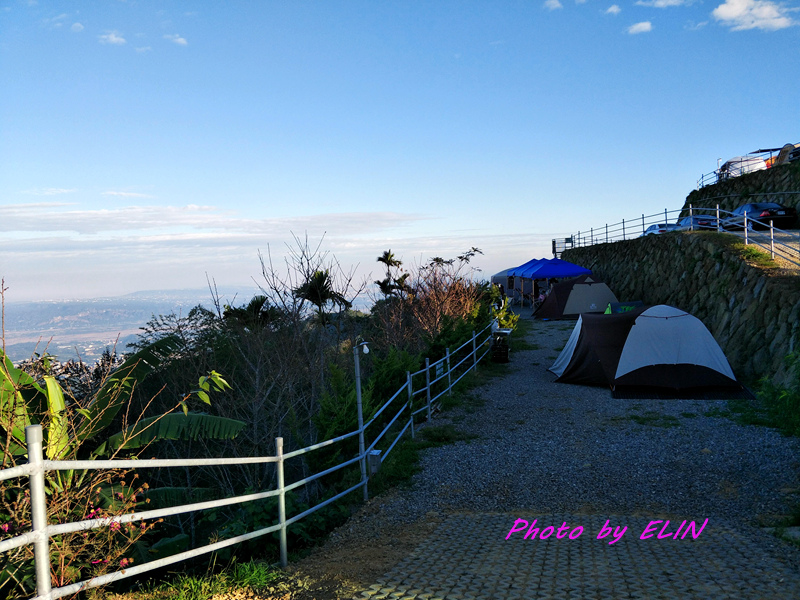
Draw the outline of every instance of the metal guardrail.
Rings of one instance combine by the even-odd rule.
[[[31,600],[52,600],[104,585],[186,560],[275,532],[280,532],[280,563],[285,567],[288,562],[287,527],[359,488],[364,489],[364,500],[368,499],[368,457],[396,423],[404,424],[386,451],[380,454],[380,463],[384,461],[408,429],[414,437],[414,417],[424,412],[430,420],[440,398],[446,393],[452,394],[453,387],[483,359],[490,350],[487,346],[491,338],[491,324],[452,352],[448,347],[445,357],[432,363],[426,358],[425,368],[413,373],[407,372],[406,382],[367,422],[363,423],[358,355],[355,347],[359,429],[342,436],[287,453],[283,453],[283,437],[276,437],[276,456],[240,458],[198,459],[106,460],[44,460],[43,455],[43,434],[41,425],[29,425],[25,431],[29,463],[0,471],[0,481],[28,476],[32,518],[31,531],[0,542],[0,553],[26,545],[33,545],[37,595]],[[277,489],[257,493],[115,516],[54,525],[48,524],[44,473],[51,471],[107,469],[140,469],[144,468],[234,465],[276,463]],[[167,557],[58,588],[51,587],[49,539],[53,536],[138,521],[233,505],[278,496],[278,522],[274,525]],[[362,477],[360,482],[299,514],[286,517],[285,493],[357,462],[360,463]],[[284,462],[292,458],[338,443],[359,435],[359,454],[335,466],[287,485],[285,481]],[[365,448],[364,433],[405,390],[405,399],[397,412],[369,446]],[[425,385],[417,388],[413,387],[424,375]]]
[[[774,161],[778,158],[782,148],[774,148],[758,150],[736,158],[744,159],[740,161],[732,159],[722,165],[718,164],[718,168],[713,171],[701,175],[697,182],[697,189],[735,178],[745,174],[771,168],[776,165]],[[754,169],[748,161],[756,161],[759,159],[763,160],[763,166]]]
[[[727,220],[734,216],[732,212],[722,209],[718,203],[712,207],[694,207],[690,204],[688,209],[670,210],[626,220],[587,231],[580,231],[567,238],[557,238],[552,240],[552,249],[554,257],[560,257],[561,253],[568,249],[622,241],[644,236],[649,226],[659,224],[669,224],[672,228],[676,223],[670,223],[670,217],[677,221],[686,216],[708,215],[714,218],[717,232],[724,232],[743,237],[746,245],[755,245],[770,253],[772,258],[778,257],[800,267],[800,231],[788,231],[774,227],[772,220],[762,220],[744,215],[741,231],[724,227]],[[799,196],[800,192],[759,193],[752,198],[747,198],[749,202],[764,201],[776,202],[788,196]],[[710,197],[710,200],[720,200],[731,196]],[[693,225],[683,230],[694,230]],[[759,227],[763,232],[756,231]]]

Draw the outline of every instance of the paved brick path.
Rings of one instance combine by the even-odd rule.
[[[501,599],[615,599],[630,598],[655,599],[736,599],[793,600],[800,598],[800,575],[769,550],[770,537],[748,529],[745,533],[731,526],[710,521],[695,540],[689,534],[683,539],[639,539],[651,518],[620,516],[467,514],[453,514],[409,556],[357,598],[410,600]],[[583,533],[575,538],[525,540],[522,532],[505,539],[516,518],[558,528],[565,522],[572,527],[583,526]],[[597,535],[607,521],[613,526],[627,526],[628,530],[613,544],[607,543],[614,537],[598,540]],[[671,523],[668,532],[677,528]]]

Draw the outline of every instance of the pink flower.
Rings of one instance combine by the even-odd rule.
[[[110,529],[113,531],[117,531],[120,530],[120,523],[118,522],[112,522],[110,525]]]

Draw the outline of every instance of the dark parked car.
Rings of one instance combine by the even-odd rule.
[[[678,221],[678,227],[683,230],[698,229],[708,229],[717,230],[717,219],[715,216],[707,215],[694,215],[692,216],[688,216],[683,218]]]
[[[678,225],[674,224],[665,224],[655,224],[648,227],[642,235],[645,236],[649,235],[660,234],[680,229]]]
[[[723,219],[721,224],[723,228],[728,230],[744,228],[744,215],[747,214],[747,226],[748,230],[769,228],[769,221],[772,220],[774,227],[781,229],[788,229],[794,226],[797,218],[796,209],[776,203],[764,202],[745,204],[735,209],[730,216]],[[750,220],[755,218],[756,222]]]

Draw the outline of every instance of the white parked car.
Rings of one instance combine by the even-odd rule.
[[[654,224],[647,228],[642,236],[652,235],[665,233],[673,231],[680,230],[680,226],[676,224],[665,224]]]

